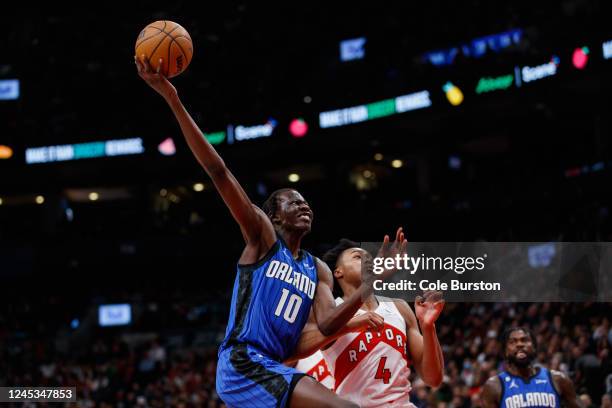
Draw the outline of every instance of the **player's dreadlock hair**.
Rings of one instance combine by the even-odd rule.
[[[267,216],[268,216],[271,220],[276,213],[278,209],[278,196],[284,192],[293,191],[293,188],[284,188],[273,191],[270,195],[265,201],[262,206],[262,209]]]
[[[338,244],[329,250],[323,255],[322,259],[329,267],[333,272],[336,268],[338,259],[342,253],[346,250],[352,248],[359,247],[361,246],[357,243],[348,239],[342,238]],[[343,297],[343,292],[335,276],[333,277],[334,283],[333,293],[334,297]]]
[[[502,348],[504,355],[505,353],[506,347],[510,336],[513,332],[518,331],[522,331],[527,334],[530,338],[532,342],[534,348],[537,352],[537,342],[536,338],[529,328],[522,326],[516,326],[508,328],[504,331],[501,337]]]

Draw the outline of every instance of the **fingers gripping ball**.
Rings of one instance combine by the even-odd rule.
[[[136,41],[135,50],[135,54],[139,58],[144,55],[148,59],[152,69],[156,72],[162,58],[162,64],[159,72],[169,78],[175,77],[185,70],[191,61],[193,53],[193,44],[189,33],[181,26],[175,22],[163,20],[154,22],[146,26],[140,33]]]

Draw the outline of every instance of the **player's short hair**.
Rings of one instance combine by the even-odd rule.
[[[267,216],[271,219],[275,216],[278,209],[278,198],[280,194],[290,191],[296,191],[291,188],[283,188],[275,191],[270,194],[270,195],[265,201],[262,206],[262,209]]]
[[[330,249],[323,255],[322,259],[329,267],[333,272],[337,266],[337,263],[340,256],[344,251],[351,248],[359,247],[361,246],[357,243],[346,238],[342,238],[335,246]],[[333,293],[334,297],[343,297],[343,292],[335,276],[333,276],[334,285],[333,289]]]
[[[504,331],[501,337],[502,348],[504,355],[505,353],[506,347],[511,334],[517,331],[522,331],[527,334],[530,338],[535,350],[537,351],[537,340],[536,338],[530,329],[524,326],[516,326],[508,328]]]

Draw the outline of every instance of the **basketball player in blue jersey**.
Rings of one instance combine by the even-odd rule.
[[[527,328],[514,327],[507,330],[502,336],[502,347],[507,369],[498,375],[490,378],[484,385],[481,395],[481,400],[483,408],[559,407],[564,406],[573,408],[582,406],[575,393],[573,385],[569,379],[564,373],[533,365],[537,347],[535,338]]]
[[[192,152],[212,180],[232,215],[240,227],[246,245],[238,262],[226,335],[219,349],[216,386],[219,395],[228,407],[246,408],[251,407],[354,407],[355,405],[340,398],[313,379],[281,363],[292,355],[303,328],[311,312],[322,335],[332,335],[343,330],[372,289],[371,280],[366,282],[342,305],[336,306],[332,293],[333,281],[332,273],[327,265],[300,248],[302,239],[311,229],[313,213],[305,199],[294,189],[278,190],[271,195],[261,209],[254,205],[213,147],[208,142],[183,105],[174,86],[159,71],[155,73],[144,56],[134,57],[139,76],[165,99],[172,111]],[[393,256],[405,250],[406,242],[400,228],[392,246],[387,235],[380,256]]]

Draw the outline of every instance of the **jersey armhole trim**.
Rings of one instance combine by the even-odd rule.
[[[557,388],[553,380],[551,371],[550,369],[546,369],[547,373],[547,376],[549,379],[551,386],[557,395],[559,399],[559,402],[560,404],[562,399],[561,394]]]
[[[497,375],[497,377],[500,383],[501,389],[500,399],[498,402],[498,403],[501,408],[502,404],[502,401],[505,394],[505,385],[500,372],[500,374]]]
[[[264,256],[264,257],[257,261],[257,262],[249,264],[242,264],[238,263],[238,267],[241,269],[248,270],[253,270],[258,268],[268,261],[269,261],[272,256],[277,252],[280,245],[280,242],[277,240]]]

